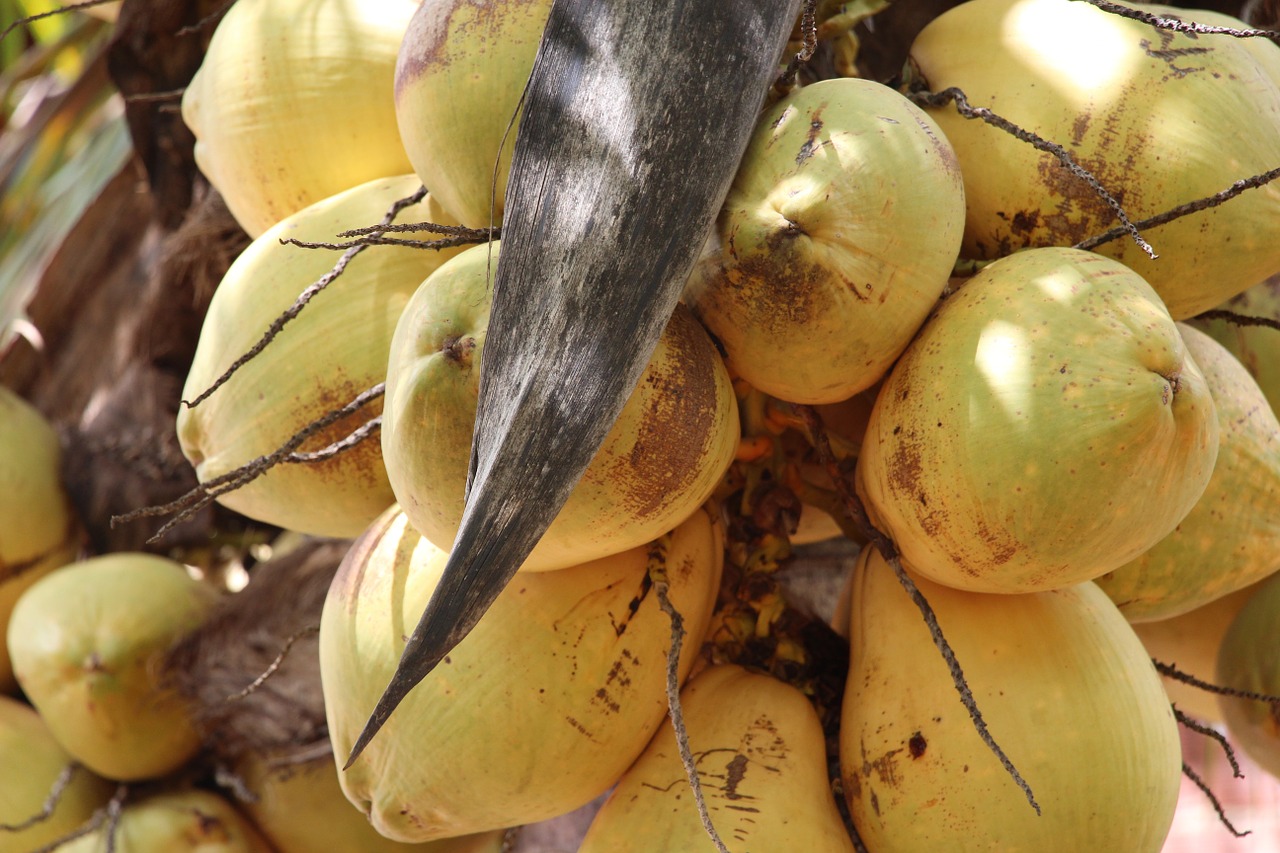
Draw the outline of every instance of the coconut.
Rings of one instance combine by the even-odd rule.
[[[1134,560],[1096,580],[1099,586],[1107,593],[1131,622],[1165,619],[1187,612],[1258,581],[1280,569],[1280,432],[1280,422],[1249,372],[1221,345],[1192,327],[1180,324],[1179,328],[1189,352],[1203,372],[1215,404],[1219,426],[1219,453],[1209,484],[1193,509],[1168,536]]]
[[[413,168],[401,145],[396,125],[393,93],[395,60],[408,23],[418,6],[415,0],[241,0],[227,9],[211,40],[201,67],[183,92],[182,117],[196,138],[195,155],[199,168],[224,197],[236,220],[254,238],[286,217],[318,201],[374,179],[410,173]],[[374,220],[349,222],[346,227],[374,224]]]
[[[712,666],[692,678],[681,692],[683,717],[711,822],[730,851],[772,851],[793,850],[853,853],[854,847],[833,798],[827,772],[826,746],[822,725],[808,698],[797,689],[768,675],[757,674],[735,665]],[[648,853],[652,851],[694,851],[707,849],[708,839],[692,797],[672,726],[662,728],[634,765],[624,774],[596,816],[582,842],[579,853]]]
[[[61,746],[92,771],[112,779],[136,780],[168,774],[188,761],[199,749],[200,739],[192,723],[190,707],[171,691],[159,686],[155,671],[161,651],[204,618],[216,597],[212,587],[193,579],[179,563],[160,557],[138,553],[121,553],[94,558],[59,569],[34,584],[17,603],[8,627],[8,643],[17,680]]]
[[[1111,601],[1091,582],[1057,590],[1021,595],[993,595],[958,591],[916,578],[959,662],[990,733],[1031,788],[1041,813],[1036,811],[979,734],[959,701],[950,673],[916,607],[878,552],[868,548],[860,555],[852,590],[850,627],[851,661],[839,734],[843,786],[855,826],[867,849],[883,853],[982,850],[1018,851],[1085,850],[1158,853],[1172,824],[1181,778],[1181,753],[1177,724],[1157,674],[1138,638]]]
[[[527,570],[559,569],[636,547],[672,529],[707,500],[734,458],[739,436],[737,405],[729,375],[710,338],[686,308],[677,308],[635,390],[570,498],[522,567]],[[480,245],[447,262],[420,287],[405,310],[391,343],[381,444],[393,492],[414,527],[441,549],[451,547],[462,516],[490,304],[489,269],[498,256]]]
[[[58,853],[97,853],[107,849],[123,853],[275,853],[270,846],[245,818],[221,796],[204,790],[191,789],[161,793],[124,806],[117,822],[106,824],[57,848]]]
[[[1240,610],[1226,631],[1218,651],[1215,683],[1223,687],[1273,696],[1280,695],[1280,647],[1275,640],[1280,634],[1280,575],[1274,575],[1260,585]],[[1265,701],[1222,695],[1218,701],[1230,740],[1271,775],[1280,778],[1280,704]]]
[[[1197,319],[1190,323],[1212,337],[1241,362],[1256,381],[1274,412],[1280,414],[1280,331],[1262,326],[1239,325],[1224,319],[1207,320]],[[1280,321],[1280,276],[1253,287],[1222,304],[1216,308],[1247,316]]]
[[[501,223],[510,162],[518,129],[517,111],[552,4],[547,0],[424,0],[410,21],[396,62],[394,90],[395,113],[400,135],[414,169],[447,210],[467,226],[479,228]]]
[[[201,482],[208,482],[280,447],[304,426],[346,404],[385,378],[388,347],[396,322],[415,289],[454,250],[439,252],[400,247],[372,247],[351,260],[343,273],[289,322],[262,352],[242,366],[227,383],[194,408],[181,408],[177,420],[178,439]],[[307,207],[257,238],[233,263],[214,294],[182,395],[192,401],[258,342],[269,326],[303,291],[330,271],[338,253],[281,245],[280,240],[327,241],[343,229],[379,222],[392,204],[420,189],[416,176],[375,180]],[[278,465],[256,480],[218,498],[221,503],[249,517],[305,533],[342,538],[355,536],[394,501],[376,441],[365,441],[324,461]],[[321,430],[298,448],[299,452],[315,451],[343,438],[381,412],[379,400]],[[402,211],[401,219],[448,219],[429,198]]]
[[[945,287],[958,253],[965,218],[963,184],[953,151],[933,120],[894,89],[862,79],[837,79],[804,86],[763,113],[717,223],[721,252],[702,258],[687,289],[693,309],[725,348],[730,369],[759,389],[784,400],[807,404],[838,402],[875,384],[901,353]]]
[[[643,750],[666,715],[665,689],[672,625],[659,603],[651,571],[660,568],[668,579],[670,604],[682,615],[686,637],[678,663],[678,678],[687,676],[706,628],[719,584],[724,540],[715,509],[702,508],[666,537],[619,554],[557,572],[518,573],[464,640],[406,697],[378,735],[339,778],[346,796],[366,813],[379,833],[404,842],[424,841],[542,820],[574,810],[606,791]],[[413,531],[403,513],[389,512],[356,542],[331,586],[321,621],[320,658],[330,736],[335,754],[346,757],[400,660],[408,632],[438,584],[447,554]]]
[[[1077,162],[1095,175],[1135,221],[1217,193],[1239,180],[1274,169],[1280,158],[1280,47],[1262,40],[1177,33],[1114,15],[1086,3],[1064,3],[1057,0],[970,0],[935,18],[912,43],[910,57],[933,92],[958,86],[975,106],[987,107],[1018,125],[1063,146]],[[1072,245],[1116,226],[1115,212],[1087,185],[1052,156],[984,122],[961,117],[950,103],[929,110],[955,148],[964,176],[967,210],[963,256],[990,260],[1028,246]],[[1160,258],[1152,260],[1127,235],[1097,247],[1097,251],[1126,263],[1149,281],[1178,320],[1194,315],[1280,271],[1280,186],[1273,182],[1222,204],[1144,231]],[[1159,6],[1141,6],[1145,12],[1197,19],[1202,13]],[[1217,15],[1212,22],[1247,27],[1240,21]]]
[[[0,695],[0,754],[6,767],[21,772],[8,772],[0,782],[0,824],[7,826],[23,825],[40,815],[57,779],[64,773],[74,760],[57,742],[40,716],[30,706]],[[77,768],[49,815],[16,831],[0,830],[0,853],[28,853],[69,834],[88,821],[96,810],[105,805],[111,795],[112,785],[83,768]]]
[[[879,393],[859,458],[858,483],[878,524],[892,537],[915,570],[938,582],[979,592],[1028,592],[1066,586],[1096,577],[1139,556],[1174,529],[1205,491],[1217,456],[1218,422],[1206,382],[1159,298],[1137,273],[1110,259],[1074,249],[1046,248],[1021,252],[990,265],[942,303],[897,364]]]

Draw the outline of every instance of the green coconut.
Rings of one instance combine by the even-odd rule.
[[[710,667],[692,678],[681,692],[683,717],[711,822],[730,851],[820,851],[824,853],[853,853],[854,847],[833,798],[827,770],[826,744],[821,723],[808,698],[800,690],[774,678],[728,664]],[[664,726],[632,767],[625,773],[591,823],[578,853],[702,853],[710,844],[693,799],[672,726]]]
[[[16,678],[60,745],[78,761],[104,777],[128,781],[160,776],[177,769],[195,755],[201,744],[187,704],[156,679],[158,656],[177,638],[200,623],[217,598],[212,587],[190,577],[181,564],[161,557],[138,553],[120,553],[94,558],[61,568],[38,581],[18,600],[8,627],[8,642]]]
[[[56,853],[100,853],[109,849],[119,853],[251,853],[276,853],[254,827],[223,797],[208,791],[192,789],[157,794],[124,807],[117,822],[108,824],[58,847]],[[112,836],[109,842],[106,834],[110,831]]]
[[[1029,592],[1071,585],[1114,570],[1152,547],[1187,515],[1205,490],[1217,455],[1218,421],[1207,384],[1170,316],[1150,286],[1129,268],[1096,254],[1062,247],[1023,251],[988,266],[939,306],[895,367],[878,395],[859,458],[858,481],[877,523],[890,534],[914,569],[937,582],[979,592]]]
[[[1111,601],[1092,583],[1024,595],[995,595],[958,591],[916,578],[959,662],[990,733],[1031,788],[1040,814],[981,738],[958,697],[950,673],[916,607],[879,553],[868,548],[860,556],[851,590],[850,663],[839,734],[843,786],[855,827],[868,849],[879,853],[1108,851],[1158,853],[1172,824],[1181,780],[1181,751],[1177,724],[1159,677],[1139,639]]]
[[[465,639],[405,699],[353,765],[339,775],[344,792],[384,836],[406,842],[425,841],[543,820],[577,809],[606,791],[639,755],[667,715],[665,690],[672,625],[661,607],[650,570],[665,570],[671,604],[682,615],[686,638],[677,667],[680,680],[686,676],[699,650],[719,585],[724,543],[716,509],[702,508],[668,536],[626,552],[562,571],[518,574]],[[320,660],[329,732],[335,755],[347,755],[401,658],[407,636],[438,583],[448,555],[414,532],[403,513],[389,512],[356,542],[331,586],[321,619]]]
[[[1215,339],[1243,364],[1256,381],[1274,412],[1280,414],[1280,330],[1259,326],[1242,325],[1223,319],[1206,320],[1196,319],[1191,324]],[[1258,317],[1280,322],[1280,276],[1255,286],[1216,307],[1249,317]]]
[[[910,58],[933,92],[957,86],[974,106],[985,107],[1063,147],[1116,197],[1134,221],[1223,191],[1238,181],[1277,167],[1280,152],[1280,47],[1265,40],[1177,33],[1111,14],[1090,4],[1057,0],[970,0],[938,16],[922,30],[910,48]],[[967,208],[963,256],[990,260],[1024,247],[1074,244],[1115,227],[1117,216],[1098,194],[1052,156],[994,126],[961,116],[950,103],[928,109],[954,146],[964,177]],[[1159,257],[1153,261],[1126,235],[1101,245],[1096,250],[1129,265],[1153,285],[1176,320],[1193,316],[1280,271],[1280,185],[1273,182],[1222,204],[1143,231]],[[1210,14],[1152,5],[1142,10],[1194,20]],[[1212,24],[1247,25],[1217,14]]]
[[[425,0],[409,22],[395,68],[395,112],[401,138],[413,168],[448,212],[469,227],[482,228],[501,223],[507,180],[518,127],[517,111],[552,6],[551,0]]]
[[[114,786],[83,768],[75,769],[48,817],[38,820],[57,780],[75,760],[57,742],[40,716],[29,705],[0,695],[0,762],[11,771],[0,776],[0,824],[10,827],[25,826],[17,831],[0,829],[0,853],[28,853],[71,833],[88,821],[96,810],[106,805]]]
[[[1131,622],[1165,619],[1193,610],[1217,598],[1254,583],[1280,569],[1280,423],[1256,382],[1234,356],[1211,338],[1188,325],[1178,325],[1187,349],[1204,375],[1215,404],[1219,426],[1219,453],[1209,484],[1193,509],[1167,537],[1132,561],[1096,580]]]
[[[453,253],[384,246],[371,248],[352,259],[341,276],[320,293],[265,348],[201,404],[179,409],[177,428],[180,444],[201,482],[208,482],[280,447],[306,425],[349,402],[386,378],[388,345],[402,310],[422,281]],[[379,223],[391,205],[421,188],[415,175],[372,181],[309,206],[267,231],[238,257],[219,284],[207,314],[182,396],[189,401],[201,394],[238,359],[253,347],[276,318],[306,289],[330,272],[340,253],[281,244],[280,240],[332,241],[340,230]],[[291,530],[338,538],[355,537],[395,500],[383,466],[379,443],[367,440],[323,461],[278,465],[259,478],[217,498],[221,503],[247,516]],[[319,450],[345,437],[382,411],[378,400],[318,432],[298,448],[299,453]],[[429,197],[401,212],[400,221],[449,220]]]
[[[934,121],[895,90],[866,79],[837,79],[802,87],[764,113],[752,138],[716,227],[722,250],[700,260],[686,292],[696,313],[723,345],[731,369],[760,390],[785,400],[809,404],[841,401],[876,383],[906,346],[944,288],[958,254],[965,216],[963,183],[953,151]]]
[[[1228,627],[1218,651],[1215,683],[1223,687],[1272,696],[1280,696],[1280,644],[1275,640],[1280,634],[1280,575],[1274,575],[1259,586]],[[1222,695],[1218,700],[1229,739],[1271,775],[1280,778],[1280,703]]]
[[[707,500],[732,461],[740,438],[737,405],[729,374],[711,339],[688,310],[680,306],[672,317],[632,395],[567,502],[522,567],[528,570],[559,569],[636,547],[672,529]],[[490,305],[489,269],[498,255],[479,245],[446,263],[419,288],[406,308],[391,343],[381,441],[392,490],[413,526],[440,548],[450,548],[462,517]]]

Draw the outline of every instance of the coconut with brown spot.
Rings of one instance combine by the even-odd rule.
[[[551,7],[551,0],[425,0],[410,21],[395,67],[395,112],[401,138],[414,169],[448,212],[469,227],[481,228],[502,222],[506,184],[518,128],[517,111]]]
[[[686,308],[676,310],[632,396],[559,515],[523,565],[526,570],[559,569],[639,546],[673,528],[706,501],[733,460],[739,437],[737,405],[728,372],[709,337]],[[419,288],[403,314],[391,344],[381,444],[392,489],[414,527],[440,548],[450,548],[462,516],[491,294],[487,273],[498,258],[497,244],[474,247],[446,263]]]
[[[683,680],[697,656],[718,589],[723,556],[723,536],[716,507],[701,508],[668,536],[623,553],[560,571],[517,574],[466,638],[409,694],[352,766],[339,774],[343,790],[383,835],[405,842],[424,841],[542,820],[574,810],[606,791],[634,761],[666,717],[665,689],[672,625],[660,606],[651,570],[666,572],[671,603],[682,616],[686,635],[677,670]],[[391,511],[358,540],[333,581],[321,619],[320,660],[330,736],[335,754],[346,757],[402,654],[408,632],[436,588],[448,555],[414,532],[404,514]]]
[[[439,252],[400,247],[378,247],[353,257],[341,276],[320,293],[260,352],[205,401],[179,410],[176,427],[180,444],[201,482],[207,482],[274,451],[309,423],[343,406],[385,378],[389,342],[401,313],[419,284],[458,248]],[[339,253],[280,244],[280,240],[331,241],[339,230],[380,222],[392,204],[414,194],[421,186],[415,175],[372,181],[305,208],[258,237],[233,263],[214,294],[182,396],[193,401],[261,338],[270,325],[304,290],[329,273]],[[331,458],[316,462],[278,465],[256,480],[217,498],[221,503],[247,516],[288,529],[329,537],[355,537],[394,501],[376,439],[360,443]],[[299,452],[316,451],[344,437],[381,412],[378,400],[318,433],[298,448]],[[450,220],[429,197],[401,212],[401,221]]]
[[[915,576],[957,658],[990,733],[1031,788],[1040,814],[981,738],[957,696],[952,677],[916,607],[878,551],[866,547],[856,566],[850,606],[850,666],[839,731],[843,786],[855,827],[868,850],[889,853],[977,850],[1028,853],[1052,850],[1158,853],[1172,824],[1181,778],[1181,749],[1174,715],[1145,649],[1111,601],[1090,582],[1058,590],[1020,595],[995,595],[957,591]]]
[[[935,18],[912,43],[910,58],[932,92],[958,86],[974,106],[985,107],[1063,147],[1113,194],[1134,221],[1223,191],[1237,181],[1274,169],[1280,158],[1280,47],[1261,39],[1175,33],[1103,11],[1087,3],[1064,3],[1057,0],[970,0]],[[1089,185],[1069,172],[1054,156],[981,121],[963,118],[951,103],[928,109],[955,147],[964,174],[967,208],[963,256],[990,260],[1024,247],[1075,244],[1117,225],[1114,212]],[[1131,266],[1153,285],[1176,320],[1193,316],[1280,271],[1280,185],[1273,182],[1223,204],[1143,231],[1160,258],[1152,260],[1126,235],[1096,249]],[[1140,7],[1148,12],[1247,27],[1226,16],[1152,5]]]
[[[1219,452],[1208,486],[1189,514],[1163,539],[1135,559],[1096,579],[1099,586],[1110,596],[1131,623],[1165,619],[1185,613],[1260,580],[1280,569],[1280,424],[1262,392],[1247,370],[1216,341],[1186,324],[1178,326],[1189,353],[1203,373],[1215,405],[1219,427]]]
[[[103,825],[58,847],[58,853],[96,853],[110,849],[118,853],[275,853],[254,827],[222,796],[199,788],[162,792],[124,806],[117,821],[105,821]]]
[[[868,80],[838,78],[803,87],[763,113],[716,226],[721,250],[702,257],[686,290],[693,309],[725,348],[730,368],[760,390],[790,402],[813,404],[841,401],[876,383],[905,347],[941,293],[958,255],[964,223],[964,191],[956,156],[933,120],[895,90]]]
[[[720,837],[730,851],[819,851],[823,853],[853,853],[854,847],[833,798],[827,772],[826,745],[821,723],[808,698],[801,691],[769,675],[754,673],[734,664],[712,666],[692,678],[680,693],[684,721],[710,819]],[[671,725],[664,726],[619,782],[593,820],[578,853],[692,853],[710,848],[693,798]]]
[[[1134,559],[1174,529],[1205,491],[1217,456],[1218,422],[1206,382],[1159,298],[1140,276],[1114,260],[1074,249],[1048,248],[1024,251],[991,264],[942,303],[895,366],[877,398],[859,460],[858,482],[873,516],[917,571],[937,582],[978,592],[1029,592],[1065,586],[1096,577]]]
[[[139,553],[115,553],[60,568],[35,584],[19,599],[8,628],[8,643],[17,680],[59,743],[80,762],[102,776],[128,781],[164,775],[179,768],[197,753],[201,743],[188,705],[157,679],[158,659],[171,643],[202,621],[217,598],[212,586],[192,578],[181,564],[158,556]]]

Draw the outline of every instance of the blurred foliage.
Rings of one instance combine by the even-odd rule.
[[[38,285],[41,272],[88,205],[106,183],[128,162],[131,146],[123,118],[123,104],[106,73],[105,54],[111,25],[76,10],[15,26],[0,42],[0,355],[20,333],[39,346],[39,336],[26,319],[25,309]],[[59,8],[53,0],[0,0],[0,22],[6,28],[20,19]]]

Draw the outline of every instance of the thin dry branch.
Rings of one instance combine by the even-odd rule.
[[[1198,314],[1195,319],[1204,320],[1223,320],[1234,325],[1262,327],[1280,331],[1280,320],[1274,318],[1246,315],[1223,309],[1215,309]]]
[[[871,523],[861,500],[851,488],[831,449],[821,417],[812,406],[797,405],[794,410],[802,417],[819,460],[835,484],[846,509],[859,525],[868,541],[876,548],[892,569],[900,584],[919,610],[934,642],[947,666],[958,694],[980,737],[1022,791],[1037,814],[1041,814],[1041,809],[1029,785],[990,733],[954,651],[945,637],[931,606],[902,566],[896,546],[889,537]]]
[[[12,31],[42,19],[74,12],[92,7],[106,4],[115,0],[83,0],[83,2],[69,3],[47,11],[21,17],[13,21],[0,32],[0,42],[9,35]]]
[[[1220,34],[1238,38],[1257,38],[1280,39],[1280,31],[1249,28],[1237,28],[1203,24],[1174,17],[1158,15],[1105,0],[1081,0],[1106,12],[1141,22],[1160,29],[1196,35],[1209,35]]]
[[[1123,208],[1094,175],[1078,163],[1065,148],[1015,124],[987,108],[972,106],[960,88],[951,87],[939,92],[915,92],[910,96],[915,103],[927,106],[939,107],[953,101],[957,111],[964,118],[977,119],[1006,132],[1018,139],[1054,156],[1069,171],[1078,178],[1087,183],[1112,210],[1121,223],[1121,234],[1128,233],[1139,247],[1153,260],[1159,256],[1142,236]]]
[[[481,229],[458,225],[454,226],[424,221],[416,223],[403,223],[362,227],[339,232],[336,237],[354,237],[384,233],[417,233],[422,232],[442,234],[448,236],[474,236],[478,242],[500,239],[501,226]]]
[[[1152,228],[1191,214],[1216,207],[1234,198],[1247,190],[1262,186],[1280,177],[1280,167],[1234,182],[1227,188],[1210,196],[1182,204],[1154,216],[1132,223],[1132,227],[1139,229]],[[1128,231],[1125,227],[1120,226],[1075,244],[1074,248],[1088,250],[1125,235]]]
[[[1232,769],[1234,778],[1244,778],[1235,754],[1234,750],[1224,735],[1211,727],[1202,723],[1182,712],[1176,705],[1171,704],[1177,722],[1190,730],[1216,741],[1223,751]]]
[[[209,26],[218,22],[230,9],[235,4],[236,0],[228,0],[225,3],[213,12],[193,24],[182,27],[176,33],[177,36],[181,37],[200,32]]]
[[[282,245],[290,245],[306,249],[353,250],[360,249],[370,246],[398,246],[418,249],[439,250],[466,245],[489,243],[491,239],[487,228],[476,232],[483,236],[463,235],[430,240],[414,240],[373,235],[362,236],[346,242],[303,241],[291,238],[280,240]]]
[[[243,689],[227,697],[226,701],[231,702],[243,699],[250,695],[264,684],[280,667],[295,643],[305,637],[319,632],[321,626],[317,625],[306,626],[288,637],[280,651],[264,671]]]
[[[816,50],[818,38],[816,18],[817,0],[804,0],[801,22],[801,31],[803,40],[801,50],[792,56],[785,69],[776,80],[773,87],[775,92],[785,92],[793,86],[796,77],[801,66],[812,58]]]
[[[1280,696],[1273,695],[1225,687],[1206,682],[1178,669],[1175,664],[1167,664],[1153,658],[1152,663],[1160,674],[1186,684],[1211,693],[1245,699],[1267,702],[1280,707]]]
[[[114,837],[129,789],[129,785],[123,783],[118,785],[111,798],[105,806],[96,810],[86,822],[76,829],[31,852],[34,853],[51,853],[72,841],[87,835],[105,826],[107,835],[106,853],[113,853],[115,848]]]
[[[283,462],[305,462],[332,456],[326,451],[340,446],[344,449],[357,443],[351,439],[369,427],[369,422],[363,425],[350,435],[313,454],[301,454],[295,459],[291,459],[297,447],[321,430],[351,414],[383,395],[386,383],[379,383],[360,394],[349,403],[318,418],[305,426],[272,453],[257,458],[218,477],[208,480],[169,503],[141,508],[122,515],[112,516],[112,526],[141,518],[175,514],[147,542],[155,542],[176,525],[193,515],[221,495],[239,488],[256,479],[272,467]]]
[[[380,429],[382,421],[382,416],[378,415],[365,423],[344,438],[324,448],[311,452],[303,453],[295,452],[284,458],[281,462],[288,463],[312,463],[326,460],[334,457],[352,448],[368,438]]]
[[[16,824],[0,823],[0,832],[21,832],[50,818],[76,773],[82,766],[76,762],[68,763],[55,779],[45,800],[40,811],[34,815]]]
[[[366,245],[354,245],[348,248],[329,271],[300,294],[292,305],[272,322],[257,343],[246,353],[237,358],[223,374],[217,378],[211,386],[191,401],[182,400],[181,404],[190,409],[202,402],[224,384],[245,364],[262,352],[288,322],[295,318],[314,297],[326,288],[343,273],[350,262],[365,249]],[[427,195],[426,187],[421,187],[415,193],[392,204],[380,225],[390,225],[402,210],[420,202]]]
[[[1226,816],[1222,806],[1220,802],[1200,776],[1194,772],[1189,765],[1183,762],[1182,767],[1183,775],[1193,782],[1209,800],[1220,821],[1232,835],[1238,838],[1250,835],[1251,831],[1240,831],[1236,829]]]

